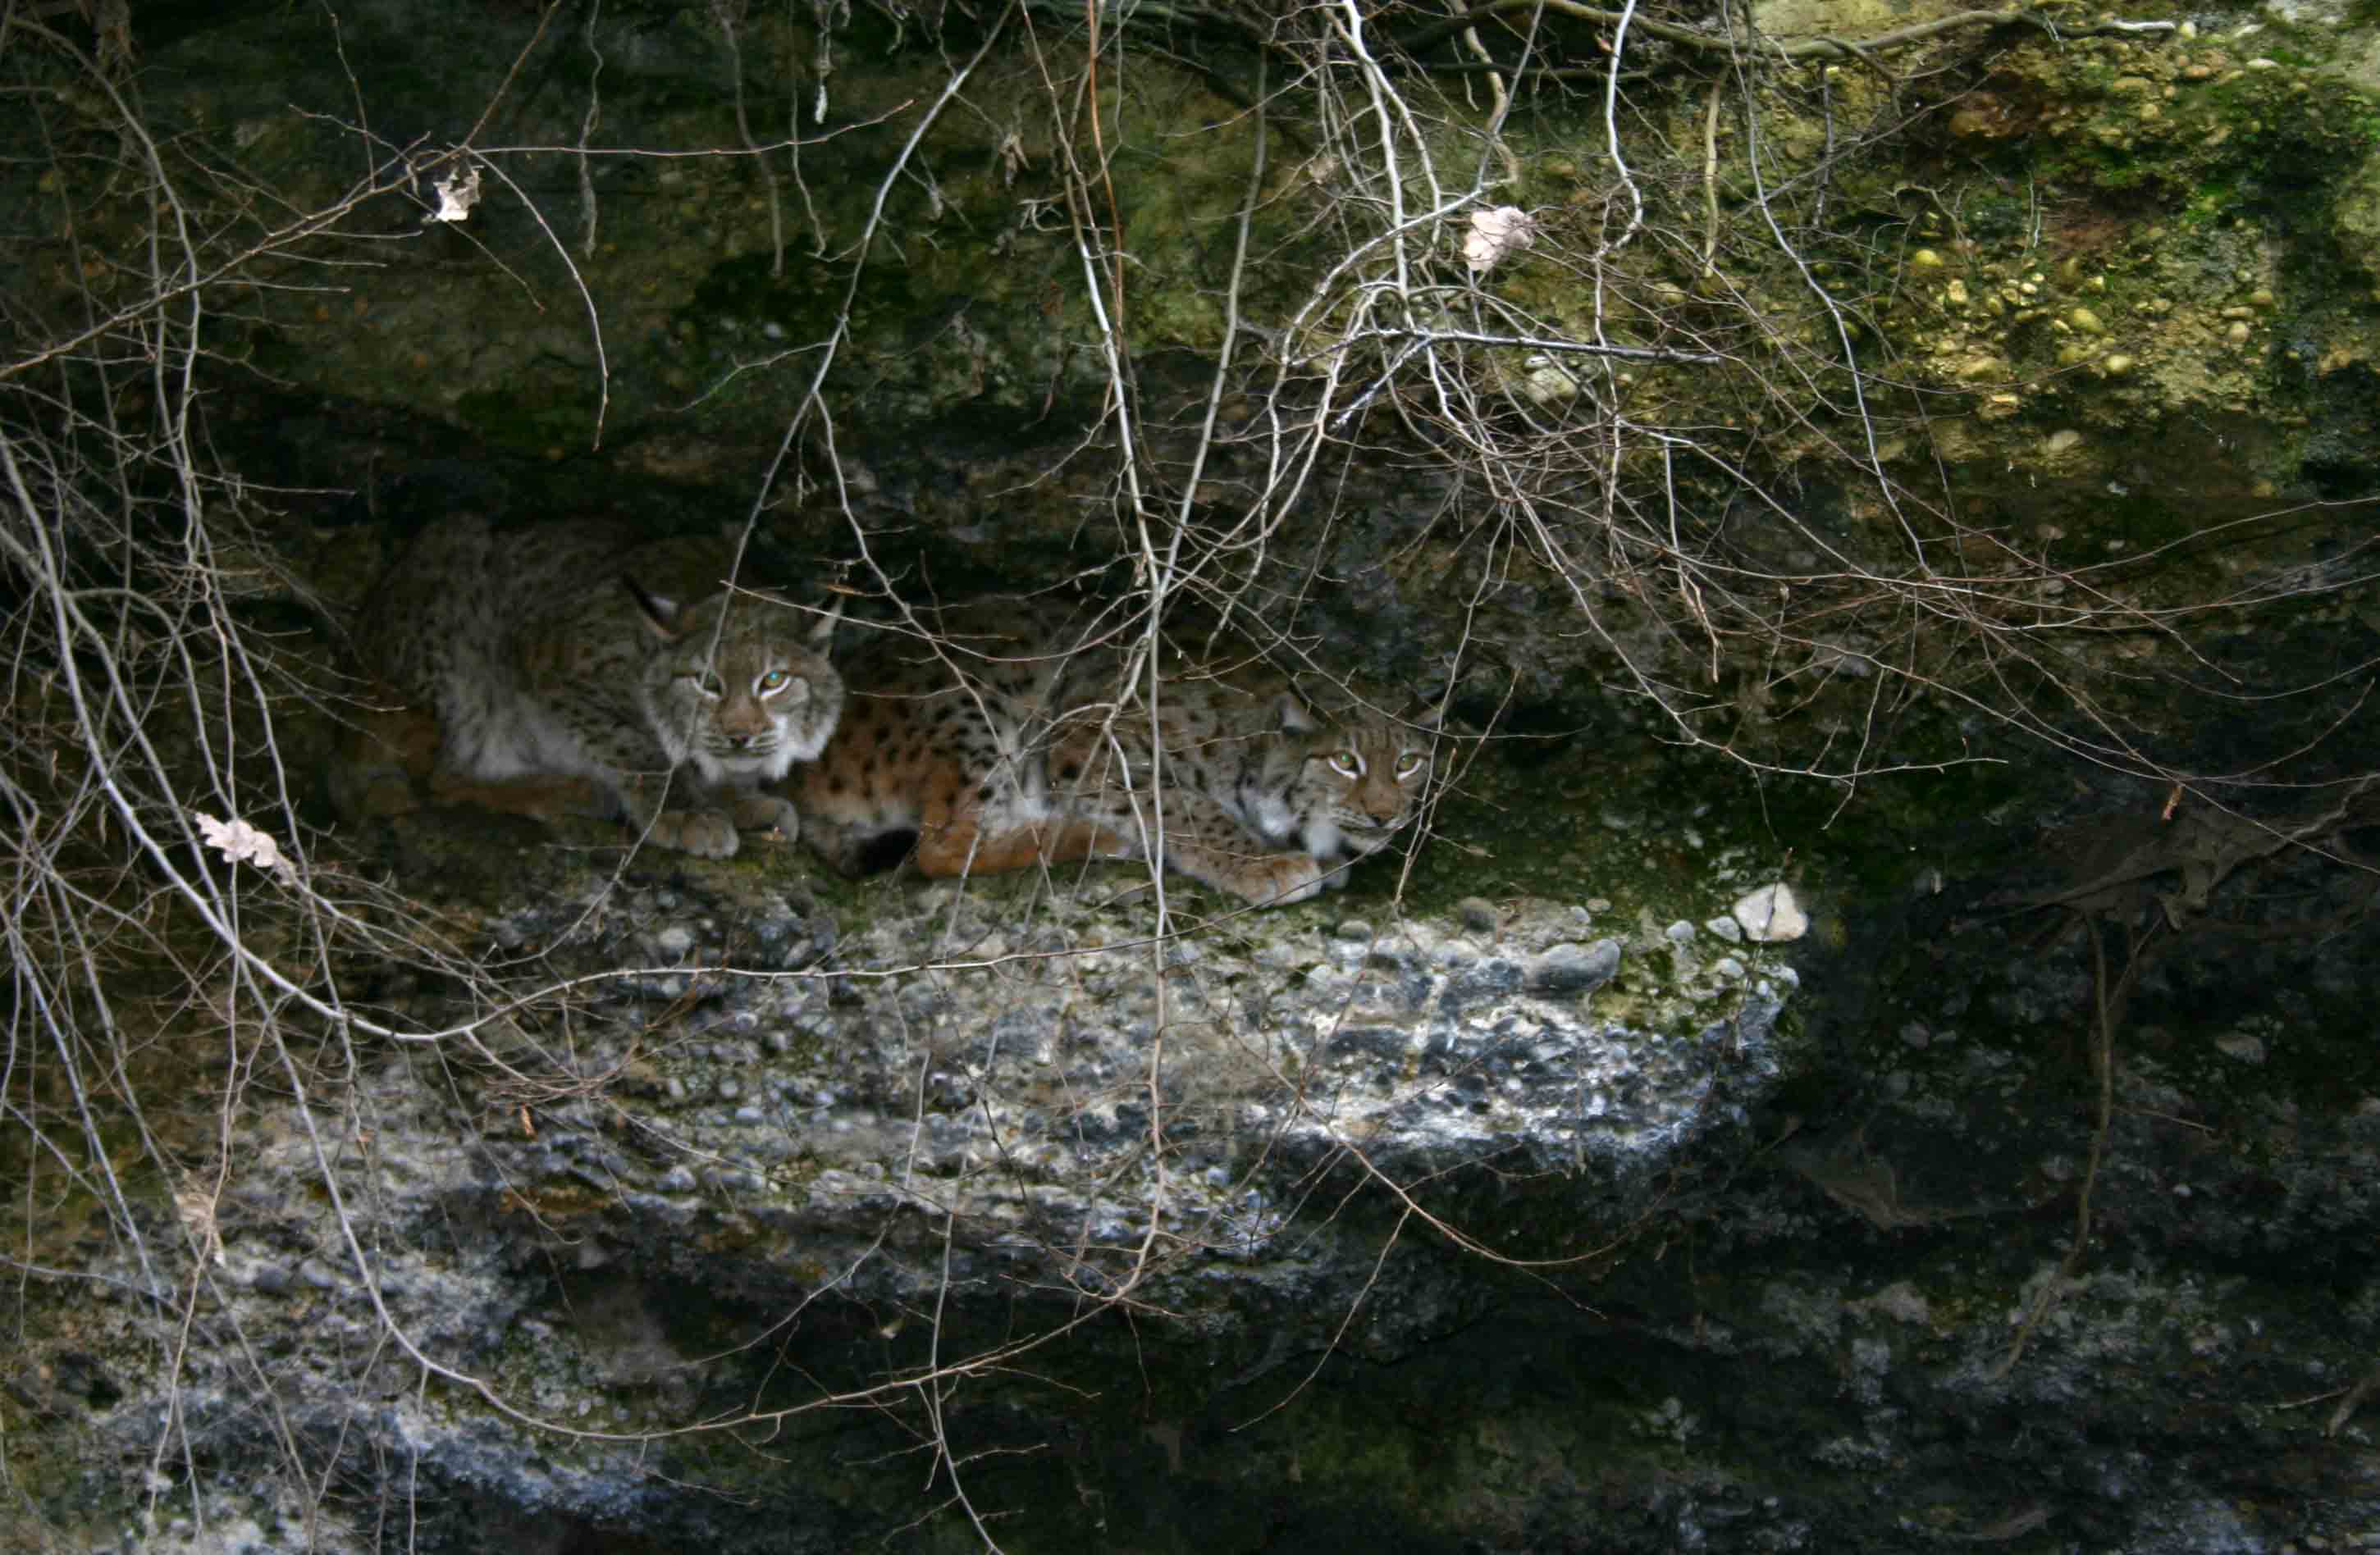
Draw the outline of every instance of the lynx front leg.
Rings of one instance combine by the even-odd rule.
[[[1095,822],[1073,817],[1007,823],[987,829],[980,802],[929,804],[914,856],[920,872],[933,878],[1001,873],[1099,858],[1123,859],[1136,856],[1130,839]]]
[[[666,793],[662,805],[648,825],[635,818],[641,807],[631,802],[631,818],[649,845],[703,858],[722,859],[735,856],[742,850],[741,831],[782,830],[789,840],[799,835],[800,820],[789,800],[753,790],[723,789],[699,792],[687,791]],[[692,788],[683,771],[673,787],[683,791]]]
[[[539,776],[500,780],[485,780],[440,772],[432,775],[428,788],[432,801],[441,804],[466,804],[499,813],[548,821],[565,816],[611,817],[618,813],[601,786],[584,778]]]
[[[1166,866],[1202,883],[1259,905],[1293,903],[1313,898],[1323,889],[1324,869],[1309,852],[1269,850],[1212,798],[1193,791],[1169,794],[1162,809],[1163,856]],[[1135,852],[1146,857],[1157,848],[1159,815],[1156,806],[1137,802],[1134,816],[1143,834]]]
[[[801,829],[800,815],[789,799],[759,789],[700,784],[688,768],[681,768],[660,791],[659,804],[640,788],[631,790],[626,802],[629,821],[650,846],[705,858],[722,859],[736,856],[742,849],[741,832],[781,832],[787,842],[798,838]]]
[[[738,792],[733,814],[739,830],[779,833],[788,845],[797,840],[802,833],[799,812],[789,800],[769,792],[754,790]]]
[[[1063,819],[1018,825],[998,832],[968,831],[964,838],[949,830],[938,835],[930,860],[922,833],[918,856],[921,870],[929,874],[993,874],[1094,860],[1129,860],[1139,855],[1130,840],[1090,820]]]
[[[721,859],[733,857],[741,846],[735,816],[728,811],[710,809],[664,809],[642,831],[644,842],[653,847],[687,853],[697,857]]]
[[[1167,863],[1190,877],[1258,905],[1281,905],[1310,899],[1324,889],[1325,872],[1318,860],[1305,852],[1260,852],[1245,849],[1214,848],[1191,839],[1168,837]]]
[[[344,739],[331,775],[331,795],[335,810],[349,823],[398,817],[430,805],[466,805],[541,820],[570,814],[610,816],[617,812],[603,788],[582,778],[541,776],[490,780],[453,772],[441,765],[442,730],[437,717],[429,711],[392,702],[365,711]]]
[[[392,703],[362,709],[346,729],[331,765],[328,786],[334,811],[349,825],[403,815],[421,806],[421,786],[432,772],[440,739],[439,726],[431,713]]]

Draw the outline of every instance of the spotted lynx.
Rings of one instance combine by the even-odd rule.
[[[845,874],[856,872],[884,837],[915,832],[915,862],[929,876],[986,873],[1089,859],[1148,859],[1162,839],[1164,862],[1184,874],[1254,902],[1300,901],[1345,878],[1337,862],[1376,851],[1415,815],[1432,765],[1435,717],[1402,721],[1358,708],[1339,718],[1319,718],[1276,678],[1170,665],[1160,680],[1156,741],[1146,700],[1117,705],[1122,656],[1111,647],[1084,645],[1082,630],[1050,612],[1007,607],[977,607],[925,618],[940,651],[913,633],[881,632],[844,667],[851,693],[845,717],[819,762],[795,773],[786,787],[804,815],[808,841]]]
[[[426,777],[431,798],[541,816],[573,813],[625,818],[657,846],[712,858],[735,854],[740,828],[798,831],[792,805],[760,789],[821,751],[843,706],[843,683],[824,656],[835,616],[812,621],[781,598],[722,589],[734,555],[726,544],[698,539],[648,541],[608,523],[554,523],[500,532],[476,517],[454,516],[431,524],[401,555],[373,600],[358,639],[366,668],[390,696],[416,710],[366,731],[372,749],[351,766],[343,810],[392,814],[413,805],[412,783],[390,778],[391,760],[412,780]]]

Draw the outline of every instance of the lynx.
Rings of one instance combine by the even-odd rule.
[[[760,790],[822,750],[843,707],[843,684],[824,655],[839,610],[811,625],[778,597],[725,590],[732,548],[702,539],[648,541],[608,523],[554,523],[500,532],[475,516],[449,516],[423,531],[398,559],[374,598],[358,639],[367,672],[409,710],[366,731],[372,749],[347,772],[348,813],[395,814],[415,804],[412,781],[426,777],[431,798],[539,816],[582,813],[626,819],[656,845],[709,858],[735,855],[739,829],[779,828],[791,839],[799,826],[793,805]]]
[[[819,762],[797,772],[786,786],[804,816],[809,843],[844,873],[856,873],[889,836],[916,833],[915,862],[927,875],[948,876],[1090,859],[1148,859],[1159,850],[1170,868],[1253,902],[1297,902],[1345,879],[1336,862],[1376,851],[1415,815],[1432,765],[1435,717],[1396,719],[1361,710],[1323,719],[1275,678],[1170,664],[1160,677],[1153,727],[1147,697],[1118,698],[1123,656],[1054,613],[1007,605],[924,615],[927,634],[883,632],[848,663],[849,710]]]

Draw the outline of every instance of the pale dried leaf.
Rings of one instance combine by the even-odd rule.
[[[1511,205],[1483,210],[1475,210],[1470,216],[1471,232],[1464,241],[1464,256],[1472,271],[1485,271],[1512,253],[1533,244],[1536,236],[1535,222],[1526,211]]]

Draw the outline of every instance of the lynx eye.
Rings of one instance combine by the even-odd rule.
[[[690,673],[686,678],[693,681],[701,694],[710,698],[716,699],[723,695],[723,683],[714,670],[706,667]]]
[[[1329,759],[1329,764],[1333,770],[1345,777],[1354,778],[1362,775],[1362,764],[1358,754],[1350,751],[1342,751],[1332,754]]]
[[[1427,767],[1428,761],[1427,755],[1418,753],[1406,753],[1400,760],[1396,773],[1401,781],[1409,778]]]
[[[791,678],[787,672],[782,669],[771,669],[760,675],[756,682],[756,689],[763,695],[773,694],[785,687]]]

